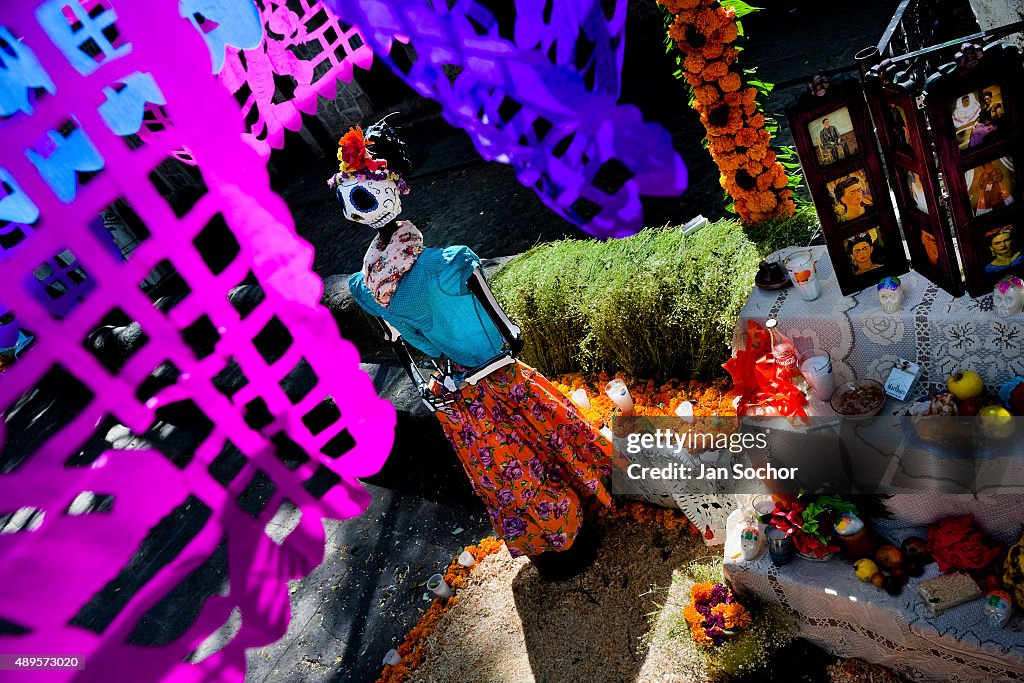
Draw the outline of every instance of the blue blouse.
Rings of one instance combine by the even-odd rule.
[[[463,367],[472,368],[481,365],[501,352],[504,340],[480,302],[469,290],[466,283],[472,272],[481,263],[475,253],[466,246],[452,246],[444,249],[426,248],[400,280],[387,308],[383,307],[373,298],[360,272],[353,274],[348,281],[351,292],[358,305],[371,315],[385,319],[399,331],[407,342],[431,357],[445,356]]]

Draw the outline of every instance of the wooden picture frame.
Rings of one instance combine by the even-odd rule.
[[[884,81],[876,68],[866,75],[864,88],[881,146],[913,268],[956,298],[965,292],[953,239],[953,234],[945,217],[937,169],[931,150],[923,108],[913,94]]]
[[[873,126],[860,84],[854,78],[829,85],[822,95],[807,93],[787,110],[787,117],[809,190],[822,226],[828,249],[842,293],[846,296],[877,284],[882,278],[907,273],[907,262],[873,132]]]
[[[1020,131],[1024,118],[1024,72],[1017,49],[998,42],[983,49],[980,60],[943,66],[927,80],[924,91],[941,173],[945,180],[950,212],[962,258],[967,291],[973,298],[990,293],[998,280],[1007,275],[1024,275],[1024,178],[1020,164],[1024,162],[1024,134]]]

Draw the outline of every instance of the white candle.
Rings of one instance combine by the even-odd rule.
[[[613,402],[620,410],[623,414],[631,414],[634,408],[634,404],[626,384],[620,379],[614,379],[607,384],[605,389],[606,393]]]
[[[572,392],[570,396],[573,402],[574,402],[583,409],[591,409],[591,404],[589,398],[585,389],[581,388]]]

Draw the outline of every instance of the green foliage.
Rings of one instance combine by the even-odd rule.
[[[550,374],[579,371],[624,371],[636,377],[671,378],[708,378],[722,375],[721,364],[727,359],[738,314],[752,287],[759,261],[767,253],[791,244],[806,244],[817,225],[811,212],[788,219],[777,219],[744,229],[736,220],[720,220],[687,237],[677,228],[647,229],[631,237],[602,242],[566,240],[535,247],[509,264],[493,278],[492,286],[505,311],[521,326],[526,345],[523,360]]]

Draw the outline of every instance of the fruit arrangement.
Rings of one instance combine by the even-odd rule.
[[[854,569],[858,579],[870,583],[892,595],[899,595],[910,577],[918,577],[923,574],[925,565],[933,561],[927,550],[927,541],[918,537],[910,537],[903,542],[899,548],[890,544],[878,546],[873,558],[863,558],[854,563]]]

